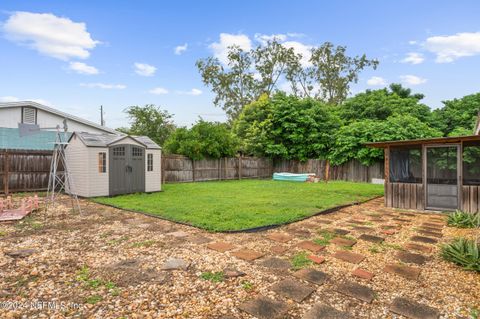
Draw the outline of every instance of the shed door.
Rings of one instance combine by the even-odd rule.
[[[426,182],[426,209],[445,210],[456,210],[459,206],[459,201],[458,197],[459,191],[459,145],[452,145],[454,146],[427,147],[426,152],[427,159]]]
[[[110,148],[109,175],[109,179],[110,195],[114,195],[138,192],[143,192],[145,189],[145,149],[134,145],[125,144],[121,145],[117,145]]]

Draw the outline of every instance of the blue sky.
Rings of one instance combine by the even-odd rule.
[[[351,55],[366,53],[368,57],[380,59],[380,67],[375,71],[369,70],[361,74],[359,83],[352,87],[353,93],[382,87],[389,83],[398,82],[426,95],[424,102],[433,108],[441,107],[441,101],[480,91],[480,2],[475,1],[212,1],[18,1],[2,0],[0,7],[0,101],[32,99],[44,102],[57,108],[99,122],[99,105],[105,107],[107,125],[113,127],[127,125],[127,119],[122,109],[130,105],[156,104],[174,114],[176,123],[187,126],[201,116],[209,120],[225,120],[224,111],[213,106],[211,91],[203,85],[194,63],[197,59],[213,55],[221,56],[226,46],[236,43],[245,47],[257,45],[262,37],[276,35],[300,52],[308,52],[308,48],[327,41],[346,46]]]

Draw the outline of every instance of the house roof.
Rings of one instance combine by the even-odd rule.
[[[86,146],[91,147],[107,147],[116,142],[129,137],[143,145],[148,149],[162,149],[152,140],[146,136],[136,136],[120,134],[103,134],[83,132],[74,132],[73,134],[79,137]],[[72,138],[71,136],[69,140]]]
[[[366,147],[381,148],[385,148],[391,146],[407,146],[412,145],[435,144],[444,144],[466,142],[480,142],[480,135],[474,135],[470,136],[450,137],[443,137],[423,139],[406,140],[396,141],[389,141],[377,142],[365,143]]]
[[[19,101],[17,102],[6,102],[0,103],[0,108],[28,107],[29,106],[37,108],[50,113],[55,114],[61,117],[69,119],[86,125],[91,126],[109,133],[117,134],[115,133],[119,133],[113,129],[109,128],[87,120],[81,118],[58,110],[33,101]]]
[[[18,128],[4,128],[0,127],[0,149],[5,150],[25,150],[52,151],[54,148],[54,144],[56,137],[56,131],[41,131],[36,134],[22,137],[20,137],[19,130]],[[71,138],[70,137],[72,133],[67,133],[67,138]]]

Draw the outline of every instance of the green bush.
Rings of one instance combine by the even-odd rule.
[[[479,227],[480,223],[480,214],[473,214],[464,212],[457,210],[457,211],[450,214],[449,213],[448,220],[448,225],[451,226],[462,228],[472,228]]]
[[[451,262],[461,266],[465,269],[480,272],[480,247],[479,243],[472,239],[456,238],[451,242],[442,246],[441,250],[441,254],[444,259]]]

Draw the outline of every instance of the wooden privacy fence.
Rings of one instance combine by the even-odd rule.
[[[0,192],[8,194],[9,192],[32,191],[41,191],[47,189],[52,153],[51,151],[34,151],[30,150],[26,151],[18,150],[8,150],[4,151],[0,151]]]
[[[214,159],[192,160],[187,157],[179,155],[164,155],[162,158],[162,180],[164,183],[175,182],[186,182],[220,180],[227,180],[249,178],[271,178],[273,172],[314,173],[322,179],[325,179],[328,165],[328,179],[333,180],[342,180],[362,182],[371,182],[372,177],[382,179],[384,174],[383,161],[367,167],[355,160],[350,161],[344,164],[337,166],[329,166],[325,160],[309,160],[305,162],[301,162],[296,160],[273,160],[265,158],[247,157],[241,157]]]
[[[171,182],[192,182],[201,181],[224,180],[251,178],[267,178],[272,176],[273,172],[273,164],[271,159],[250,157],[242,157],[213,159],[191,160],[190,158],[180,155],[164,155],[162,158],[162,182],[166,183]]]

